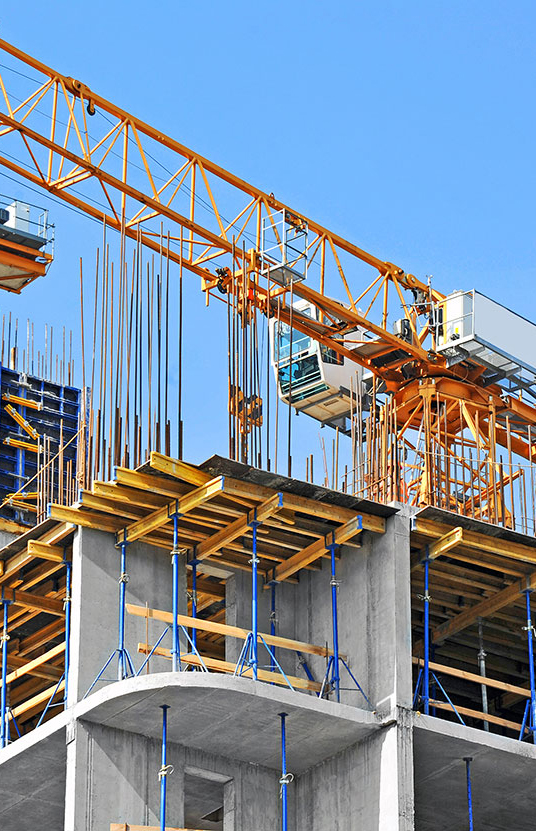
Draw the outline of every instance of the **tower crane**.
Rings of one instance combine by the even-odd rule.
[[[293,406],[354,437],[354,468],[360,468],[361,495],[433,505],[513,526],[513,503],[528,499],[521,489],[506,508],[505,493],[525,481],[536,457],[535,429],[536,325],[472,290],[446,295],[401,267],[374,255],[204,157],[106,99],[80,81],[58,72],[1,39],[0,49],[21,65],[27,85],[24,96],[12,94],[7,71],[0,71],[0,165],[153,251],[162,253],[162,221],[170,227],[164,242],[165,255],[199,277],[207,301],[227,295],[246,311],[256,309],[268,317],[272,335],[272,358],[280,396]]]

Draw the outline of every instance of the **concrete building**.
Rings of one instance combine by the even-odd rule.
[[[529,666],[523,622],[523,582],[536,555],[534,538],[436,510],[417,513],[400,504],[380,505],[213,457],[198,468],[154,453],[140,471],[119,470],[113,483],[97,483],[71,508],[51,506],[48,520],[18,536],[12,527],[3,532],[1,579],[10,640],[4,640],[7,739],[0,753],[0,826],[3,831],[33,831],[37,828],[96,831],[160,828],[162,776],[166,784],[166,828],[268,831],[281,828],[282,790],[288,799],[288,829],[295,831],[457,831],[469,827],[466,758],[469,762],[475,828],[496,831],[534,827],[529,792],[536,769],[536,747],[516,736],[528,690]],[[257,624],[272,652],[259,640],[257,681],[247,660],[234,675],[245,636],[254,628],[252,561],[258,558]],[[430,696],[415,695],[416,663],[422,655],[424,603],[431,604],[430,641],[435,647],[429,676]],[[476,624],[484,618],[489,672],[485,706],[473,641]],[[334,645],[332,589],[337,599],[340,691],[338,702],[334,674],[318,695]],[[180,667],[172,671],[173,585],[178,613],[199,619],[179,631]],[[162,707],[167,705],[167,725],[167,769],[162,768]],[[286,779],[282,782],[281,713],[286,713]],[[118,633],[122,590],[125,601],[124,643]],[[430,592],[422,588],[423,560],[428,555]],[[520,627],[510,658],[506,629]],[[134,677],[121,662],[127,651],[136,669]],[[68,628],[67,692],[62,677]],[[453,624],[463,613],[469,621],[456,635]],[[433,639],[446,620],[453,635]],[[330,544],[334,544],[336,574],[333,580]],[[125,541],[126,570],[121,562],[121,543]],[[510,605],[496,598],[510,591]],[[143,669],[148,650],[158,646]]]

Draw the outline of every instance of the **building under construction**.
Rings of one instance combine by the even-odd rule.
[[[75,81],[0,40],[0,166],[103,224],[94,264],[80,263],[80,348],[65,329],[36,337],[33,326],[3,314],[0,373],[0,606],[2,617],[0,713],[0,827],[6,831],[33,831],[37,826],[68,831],[326,831],[528,830],[534,823],[527,795],[536,769],[536,693],[532,591],[536,586],[536,324],[469,287],[446,295],[393,263],[381,260],[194,152]],[[184,280],[200,279],[207,305],[226,330],[227,398],[219,408],[229,436],[225,454],[207,445],[206,461],[196,465],[184,458],[182,389]],[[46,212],[9,197],[0,205],[0,287],[22,295],[34,278],[53,280],[53,232]],[[295,413],[323,426],[319,460],[296,440]]]

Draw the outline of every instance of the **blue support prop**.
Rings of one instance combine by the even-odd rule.
[[[469,831],[473,831],[473,817],[472,796],[471,773],[471,767],[472,757],[464,757],[464,761],[466,766],[466,773],[467,795],[468,809],[469,827]]]
[[[9,741],[9,729],[7,720],[7,644],[9,639],[8,628],[8,612],[10,601],[6,600],[2,591],[3,617],[3,627],[1,639],[2,641],[2,667],[0,717],[1,721],[0,736],[0,747],[5,748]]]
[[[271,581],[271,594],[270,617],[270,632],[271,636],[275,636],[276,632],[276,588],[277,584],[276,581]],[[275,672],[275,662],[273,657],[270,664],[270,671]]]
[[[429,592],[429,568],[430,562],[429,549],[427,545],[423,561],[424,571],[424,594],[420,597],[424,604],[424,650],[423,665],[419,671],[413,699],[413,708],[416,709],[422,702],[425,715],[430,715],[430,679],[432,679],[433,687],[437,686],[452,709],[461,724],[465,725],[464,721],[435,673],[430,670],[430,662],[429,658],[430,652],[430,604],[431,598]],[[432,712],[435,716],[435,707]]]
[[[527,624],[525,628],[527,635],[530,688],[530,699],[526,702],[523,720],[520,732],[519,739],[523,740],[526,728],[531,732],[533,743],[536,744],[536,692],[534,662],[534,650],[533,646],[534,630],[531,619],[531,608],[530,599],[531,589],[527,587],[524,591],[526,602],[526,606]]]
[[[304,671],[307,677],[310,681],[317,682],[313,674],[310,669],[306,659],[302,652],[296,651],[297,656],[298,660]]]
[[[66,568],[66,591],[64,603],[65,611],[65,668],[37,723],[37,728],[42,723],[60,687],[62,681],[65,681],[63,698],[56,706],[60,706],[67,707],[70,658],[70,635],[71,593],[71,564],[66,557],[66,550],[64,547],[64,564]]]
[[[288,831],[288,796],[287,792],[288,786],[294,779],[293,774],[287,771],[286,750],[286,722],[287,714],[283,712],[279,714],[281,721],[281,777],[279,781],[280,787],[280,797],[282,801],[282,831]]]
[[[270,658],[270,667],[275,666],[283,676],[290,689],[294,689],[276,658],[274,652],[268,645],[263,637],[258,633],[258,568],[257,545],[257,530],[261,523],[257,518],[257,512],[256,507],[253,511],[253,518],[248,524],[252,529],[252,557],[251,561],[252,569],[252,627],[246,638],[241,650],[235,669],[234,676],[242,676],[246,671],[251,670],[253,679],[258,680],[258,644],[259,638]],[[278,493],[280,504],[282,506],[282,494]]]
[[[257,529],[260,524],[257,520],[257,512],[255,507],[253,521],[249,523],[252,530],[252,632],[251,666],[254,680],[257,680],[258,666],[258,568],[257,545]]]
[[[319,697],[329,696],[330,692],[335,692],[336,701],[340,703],[341,682],[340,667],[345,668],[351,680],[366,702],[368,706],[372,709],[370,702],[361,686],[351,671],[346,661],[340,656],[339,645],[338,612],[338,583],[336,577],[336,551],[340,546],[335,540],[335,532],[332,532],[332,543],[326,543],[326,550],[330,552],[331,568],[331,575],[330,584],[331,590],[332,624],[333,653],[329,658],[321,689],[319,693]],[[359,516],[359,528],[362,529],[362,518]]]
[[[119,632],[118,641],[118,646],[111,654],[86,692],[83,698],[87,697],[98,682],[102,680],[111,680],[103,678],[105,671],[117,655],[118,662],[117,680],[123,680],[136,674],[131,656],[125,645],[125,625],[126,603],[126,585],[129,579],[129,576],[126,570],[126,550],[128,543],[125,538],[115,546],[120,547],[121,551],[119,589],[119,623],[118,628]]]
[[[65,607],[65,662],[64,677],[65,681],[64,692],[64,698],[65,706],[67,706],[69,687],[70,651],[71,614],[71,587],[72,567],[71,562],[67,560],[64,548],[64,560],[66,568],[66,584]]]
[[[161,767],[158,774],[160,782],[160,827],[161,831],[166,831],[166,810],[167,788],[167,776],[173,772],[173,766],[167,764],[167,712],[170,705],[161,705],[162,713],[162,734],[161,757]]]
[[[191,617],[197,618],[197,566],[200,562],[196,556],[196,551],[194,547],[194,557],[189,561],[192,571],[192,591],[191,595],[192,601],[192,606]],[[196,650],[197,648],[197,629],[192,627],[191,634],[191,639]]]
[[[176,509],[174,513],[170,515],[173,519],[173,538],[172,561],[172,610],[173,614],[172,633],[172,647],[171,651],[172,661],[172,671],[176,672],[181,670],[179,634],[178,616],[179,612],[179,594],[178,590],[179,582],[179,558],[178,535],[178,521],[181,515],[178,511],[178,502],[176,502]]]
[[[425,551],[424,568],[424,593],[423,597],[424,607],[424,662],[422,682],[423,682],[423,694],[424,714],[429,715],[430,690],[429,677],[430,672],[429,667],[429,608],[430,604],[429,585],[429,548],[427,544]]]
[[[252,569],[252,624],[250,633],[248,633],[240,654],[235,671],[235,675],[241,675],[247,669],[251,669],[253,679],[258,680],[258,568],[257,545],[257,530],[261,522],[257,520],[257,513],[256,508],[253,511],[253,520],[247,524],[252,528],[252,557],[251,561]],[[272,657],[274,652],[268,650]]]

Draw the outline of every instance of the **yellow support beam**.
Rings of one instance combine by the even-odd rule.
[[[150,454],[149,464],[152,468],[162,473],[172,476],[197,487],[208,483],[212,478],[210,475],[187,463],[179,460],[168,457],[153,450]]]
[[[301,551],[295,554],[288,559],[276,566],[274,573],[274,580],[281,581],[294,574],[301,569],[323,556],[327,549],[328,541],[323,537],[311,544]],[[353,518],[338,528],[334,532],[334,540],[331,539],[331,533],[329,542],[334,542],[338,544],[342,544],[353,537],[362,530],[362,525],[361,516],[354,515]]]
[[[114,479],[117,484],[138,489],[142,491],[169,497],[174,497],[182,495],[190,491],[190,487],[184,483],[149,474],[131,470],[127,468],[117,467],[114,470]]]
[[[430,560],[434,560],[441,556],[446,554],[463,542],[464,530],[462,527],[456,527],[439,538],[429,545],[428,555]],[[421,556],[416,556],[411,567],[412,572],[421,567],[423,561]]]
[[[39,445],[28,442],[11,437],[7,436],[4,440],[4,444],[33,452],[38,453],[39,449]]]
[[[199,506],[224,490],[224,476],[218,476],[183,496],[131,524],[118,533],[118,542],[132,542],[143,537],[171,521],[172,513],[185,514]]]
[[[212,535],[196,546],[196,559],[203,560],[219,550],[225,545],[231,542],[248,531],[250,526],[248,524],[254,517],[252,512],[239,517],[229,525]],[[281,493],[276,493],[256,508],[256,518],[260,523],[286,506],[286,497]]]
[[[12,604],[58,616],[64,616],[65,613],[63,601],[56,599],[23,591],[16,589],[4,589],[4,598]]]
[[[29,540],[27,549],[29,555],[54,562],[61,563],[64,561],[64,551],[62,547],[48,544],[38,540]]]
[[[56,686],[52,686],[36,695],[9,711],[10,720],[13,716],[17,719],[22,715],[36,708],[40,708],[42,704],[48,701],[56,690],[56,695],[64,691],[65,683],[66,682],[62,681]]]
[[[22,676],[28,674],[32,674],[32,671],[51,660],[60,655],[65,651],[66,644],[63,642],[44,653],[40,656],[26,663],[21,667],[14,670],[6,676],[6,683],[8,684]]]
[[[502,538],[464,529],[462,544],[465,549],[471,548],[475,550],[503,556],[523,562],[536,563],[536,548]],[[413,529],[414,532],[430,538],[437,539],[452,531],[452,527],[446,524],[416,517]]]
[[[32,409],[39,411],[43,410],[43,404],[26,398],[8,393],[4,393],[2,397],[5,401],[11,402],[17,405]]]
[[[17,411],[9,403],[4,409],[13,419],[32,439],[37,440],[39,439],[39,434],[37,430],[29,424],[29,422]]]

